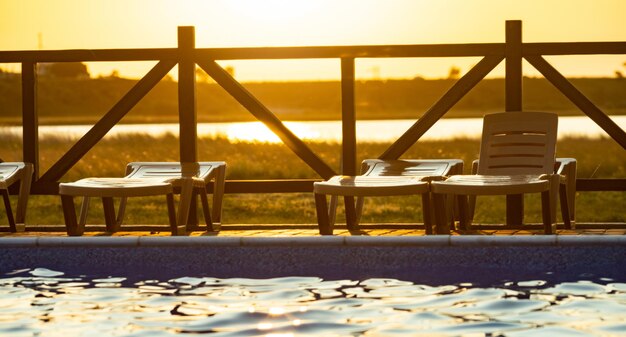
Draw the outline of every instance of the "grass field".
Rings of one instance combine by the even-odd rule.
[[[225,160],[228,164],[227,179],[253,179],[318,178],[317,174],[282,144],[260,143],[233,143],[224,138],[204,138],[199,140],[199,160]],[[155,137],[136,135],[106,138],[96,146],[63,177],[62,181],[71,181],[90,176],[123,176],[127,161],[178,161],[178,139],[173,136]],[[309,193],[293,193],[289,194],[227,194],[224,201],[223,224],[247,223],[316,223],[313,195]],[[626,178],[626,158],[622,148],[611,139],[566,139],[558,142],[558,157],[575,157],[578,161],[578,178]],[[626,222],[626,212],[622,209],[626,201],[625,194],[620,192],[587,192],[577,194],[577,221],[582,222]],[[363,222],[421,222],[421,205],[418,197],[396,197],[392,198],[370,198],[366,200]],[[456,139],[447,141],[432,141],[418,142],[405,154],[403,158],[459,158],[465,161],[467,171],[472,160],[476,158],[479,145],[476,139]],[[130,200],[125,223],[142,224],[167,224],[167,219],[164,198],[138,198]],[[29,204],[27,222],[31,225],[54,225],[63,223],[59,196],[32,196]],[[58,137],[45,139],[40,142],[41,172],[46,170],[73,144],[70,140]],[[480,198],[475,220],[484,223],[502,223],[504,218],[504,198]],[[331,143],[309,143],[310,147],[333,168],[339,172],[340,144]],[[5,161],[20,161],[22,157],[20,138],[0,136],[3,145],[0,157]],[[360,143],[358,147],[359,160],[366,158],[377,158],[390,144]],[[540,222],[540,216],[538,198],[527,196],[526,222]],[[98,203],[94,201],[88,222],[93,223],[104,223]],[[0,222],[5,227],[6,221],[2,215]],[[339,221],[343,219],[340,208]]]

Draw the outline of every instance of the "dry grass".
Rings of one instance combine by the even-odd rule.
[[[318,178],[317,174],[307,166],[284,145],[263,143],[233,143],[223,138],[204,138],[199,140],[199,160],[225,160],[228,164],[227,179]],[[63,177],[62,181],[70,181],[90,176],[123,176],[126,163],[132,161],[178,161],[178,140],[175,136],[154,137],[135,135],[107,138],[98,144]],[[224,223],[312,223],[316,222],[313,195],[305,193],[288,194],[267,194],[227,195],[224,201]],[[622,148],[610,139],[565,139],[558,143],[558,156],[578,158],[578,176],[584,178],[626,178],[626,160]],[[584,222],[605,222],[626,221],[622,206],[626,202],[625,193],[613,192],[579,193],[577,201],[577,220]],[[421,222],[421,207],[419,198],[368,198],[365,205],[364,222]],[[405,154],[404,158],[459,158],[465,161],[467,170],[478,152],[479,145],[477,140],[457,139],[456,140],[419,142]],[[163,198],[139,198],[130,201],[126,223],[146,224],[167,223],[165,204]],[[29,204],[28,224],[63,224],[59,198],[55,196],[33,196]],[[45,171],[72,146],[72,142],[61,137],[43,139],[40,146],[41,170]],[[476,221],[487,223],[502,223],[504,215],[504,198],[481,198],[477,209]],[[332,143],[310,143],[310,147],[334,169],[339,171],[340,145]],[[0,157],[6,161],[21,161],[21,139],[1,135],[3,145]],[[359,160],[366,158],[377,158],[390,144],[363,143],[358,145]],[[539,203],[535,197],[527,197],[527,222],[539,222]],[[98,203],[94,202],[89,223],[103,223]],[[343,218],[340,209],[339,222]]]

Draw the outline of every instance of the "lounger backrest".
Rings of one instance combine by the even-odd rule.
[[[178,178],[182,176],[181,164],[176,162],[132,162],[127,165],[127,178],[162,178],[166,179],[171,178]],[[189,163],[192,164],[196,164],[191,167],[193,175],[202,178],[206,177],[212,167],[209,163]]]
[[[443,160],[439,161],[431,160],[382,160],[368,159],[363,162],[364,168],[368,169],[363,171],[363,175],[378,176],[417,176],[421,177],[434,176],[440,176],[448,173],[451,165],[449,160]]]
[[[508,175],[525,174],[532,175],[553,173],[556,154],[556,145],[558,121],[558,117],[555,113],[539,112],[504,112],[500,113],[489,114],[484,117],[483,131],[480,152],[480,158],[477,173],[483,175]]]

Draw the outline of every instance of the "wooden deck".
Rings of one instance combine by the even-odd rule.
[[[312,224],[229,224],[223,226],[219,232],[210,232],[200,229],[190,232],[187,236],[251,237],[293,237],[320,236],[317,226]],[[363,225],[359,231],[349,231],[343,225],[335,228],[334,235],[341,236],[426,236],[424,229],[417,229],[410,225],[403,224],[399,225]],[[170,236],[169,228],[162,226],[147,225],[143,226],[133,225],[122,226],[122,230],[114,233],[106,232],[104,226],[87,226],[84,236],[110,236],[114,237],[135,236]],[[491,225],[484,229],[480,228],[464,231],[454,230],[450,235],[518,236],[543,235],[543,231],[539,225],[530,225],[522,229],[494,229],[495,225]],[[557,235],[626,235],[626,226],[613,224],[580,224],[577,229],[570,230],[566,229],[557,229]],[[39,230],[37,227],[27,227],[27,231],[15,233],[0,230],[0,237],[63,237],[67,236],[62,226],[41,226]]]

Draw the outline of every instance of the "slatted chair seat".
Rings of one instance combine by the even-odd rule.
[[[338,196],[343,196],[346,200],[346,217],[348,229],[357,230],[362,210],[364,197],[414,195],[421,195],[424,218],[424,225],[428,234],[432,233],[434,224],[431,212],[431,202],[429,190],[429,181],[439,179],[448,174],[463,173],[463,161],[458,159],[438,160],[393,160],[367,159],[362,162],[362,175],[356,176],[335,176],[326,181],[314,183],[314,190],[318,222],[320,233],[324,235],[332,235],[334,223]],[[353,197],[357,198],[356,207],[353,214],[348,214],[351,210],[348,203],[353,203]],[[329,206],[326,195],[330,195],[330,206]]]
[[[191,207],[192,212],[194,208],[193,200],[195,195],[200,195],[207,230],[212,231],[218,231],[220,227],[222,215],[222,206],[224,194],[226,163],[223,161],[198,162],[197,167],[193,167],[191,178],[186,180],[180,179],[184,176],[180,163],[164,162],[132,162],[127,165],[127,177],[141,179],[160,179],[173,185],[175,193],[181,193],[183,182],[191,183],[193,192],[190,198],[181,200],[181,203],[186,203],[185,208]],[[208,204],[208,187],[212,184],[212,211]],[[187,222],[184,213],[182,222]],[[122,199],[123,204],[126,199]]]
[[[89,203],[91,197],[101,197],[103,204],[107,231],[114,232],[118,230],[122,224],[128,197],[135,197],[165,195],[167,203],[170,226],[172,235],[185,234],[188,228],[190,210],[196,210],[191,206],[196,194],[200,194],[207,229],[212,231],[219,227],[213,223],[207,196],[207,186],[213,183],[213,217],[221,222],[221,213],[224,188],[226,162],[220,162],[178,163],[166,162],[132,162],[127,165],[127,176],[117,178],[87,178],[75,182],[63,183],[59,184],[59,192],[61,196],[68,235],[82,235],[84,231]],[[73,199],[76,196],[83,196],[83,201],[79,219],[76,218],[76,212]],[[173,193],[180,193],[179,211],[177,217],[174,202]],[[114,208],[113,198],[121,197],[117,214]]]
[[[173,188],[172,184],[156,179],[109,178],[86,178],[70,183],[61,183],[59,186],[59,193],[63,195],[97,197],[128,197],[149,196],[173,193]]]
[[[445,180],[445,184],[437,184],[437,193],[449,194],[453,194],[458,191],[461,186],[463,189],[463,193],[467,195],[500,195],[526,193],[538,193],[546,190],[550,185],[549,176],[523,175],[512,175],[506,176],[492,175],[469,175],[467,176],[452,176]]]
[[[315,193],[330,195],[353,196],[357,196],[361,197],[368,196],[381,196],[404,195],[420,194],[428,191],[428,183],[424,181],[419,177],[370,176],[335,176],[327,181],[316,183],[314,189]]]

